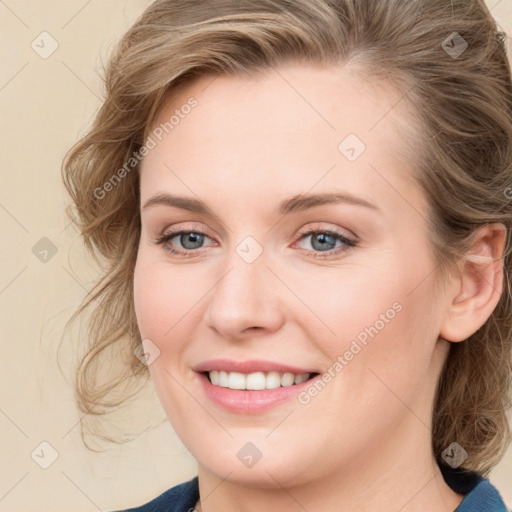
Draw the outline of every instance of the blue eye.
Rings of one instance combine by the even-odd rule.
[[[356,246],[357,242],[336,231],[319,229],[305,232],[300,235],[299,240],[302,240],[312,236],[311,243],[313,250],[301,249],[311,254],[315,258],[324,258],[345,252]],[[177,230],[160,236],[154,243],[163,245],[165,251],[185,257],[192,257],[200,255],[204,253],[205,249],[202,244],[206,238],[209,238],[206,233],[199,230]],[[174,239],[177,239],[182,248],[177,248],[170,242]],[[335,248],[336,242],[340,242],[341,246]]]
[[[163,235],[156,240],[155,243],[163,245],[164,249],[169,252],[187,257],[191,256],[195,256],[204,252],[203,248],[199,245],[204,241],[205,237],[209,238],[205,233],[199,230],[177,230]],[[175,238],[177,238],[184,249],[176,249],[170,242]]]
[[[356,246],[357,242],[336,231],[330,230],[311,230],[301,234],[300,240],[302,240],[311,237],[311,245],[314,249],[318,249],[319,252],[313,251],[306,251],[313,253],[313,257],[318,258],[324,258],[345,252],[351,248]],[[331,248],[331,246],[335,246],[337,241],[341,243],[341,246],[337,248]]]
[[[205,235],[201,233],[193,232],[183,232],[180,234],[174,235],[170,240],[173,238],[179,237],[180,244],[187,250],[191,250],[195,249],[200,248],[200,244],[204,239]],[[186,247],[190,243],[191,246]]]

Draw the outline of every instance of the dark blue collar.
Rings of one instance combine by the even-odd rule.
[[[508,512],[508,511],[497,489],[490,483],[488,479],[484,479],[479,473],[458,468],[453,468],[449,466],[439,465],[442,474],[447,484],[457,493],[466,496],[454,512]]]
[[[508,512],[502,499],[496,488],[492,486],[490,482],[478,473],[465,470],[459,468],[455,469],[440,465],[441,472],[447,484],[457,493],[466,496],[454,512]],[[172,487],[148,503],[139,507],[123,511],[125,512],[188,512],[194,508],[199,496],[198,476],[194,476],[191,480]]]

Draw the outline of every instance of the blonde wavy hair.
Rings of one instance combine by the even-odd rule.
[[[433,410],[432,446],[439,465],[444,464],[440,453],[455,440],[470,454],[463,467],[487,476],[503,455],[512,437],[506,414],[511,405],[512,356],[511,251],[512,191],[512,83],[506,38],[482,0],[208,0],[156,0],[143,13],[115,47],[104,72],[105,98],[88,133],[67,152],[62,165],[63,182],[74,203],[67,209],[91,254],[102,264],[102,276],[67,323],[65,328],[92,306],[82,357],[76,371],[75,394],[79,409],[85,414],[100,417],[126,401],[128,383],[148,376],[148,367],[133,353],[141,343],[134,310],[133,275],[140,232],[138,163],[111,187],[105,185],[143,147],[148,128],[169,94],[200,76],[232,73],[244,76],[294,61],[333,65],[357,60],[366,77],[394,84],[418,116],[418,135],[414,133],[416,177],[430,203],[430,236],[441,277],[456,271],[455,262],[468,249],[471,236],[479,226],[500,221],[508,228],[504,258],[504,292],[488,321],[465,342],[452,343],[439,383]],[[456,32],[469,47],[459,55],[452,55],[443,44]],[[106,363],[116,359],[122,371],[106,371]],[[103,440],[118,441],[102,434]]]

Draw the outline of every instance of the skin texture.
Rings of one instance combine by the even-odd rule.
[[[461,275],[440,288],[435,287],[433,259],[427,233],[425,197],[410,177],[414,163],[402,158],[400,127],[408,115],[397,91],[379,84],[373,89],[346,66],[324,68],[296,64],[269,71],[263,78],[203,77],[179,92],[160,111],[154,126],[167,119],[193,95],[199,104],[152,149],[143,161],[140,180],[141,206],[158,193],[171,193],[205,201],[213,215],[198,214],[158,204],[142,210],[142,229],[134,278],[135,308],[142,339],[150,339],[161,354],[148,368],[167,417],[197,462],[203,512],[279,510],[285,512],[309,510],[453,511],[462,499],[445,484],[431,452],[431,415],[436,386],[450,343],[463,340],[483,324],[500,298],[502,274],[497,264],[479,267],[461,262]],[[364,329],[373,325],[397,302],[402,308],[307,405],[292,399],[262,414],[250,415],[225,411],[208,400],[192,367],[209,358],[263,359],[326,371]],[[282,216],[274,211],[279,202],[299,193],[348,192],[376,204],[379,210],[348,204],[329,204]],[[154,241],[172,227],[207,232],[201,246],[190,258],[171,253]],[[354,248],[332,241],[327,250],[344,246],[348,250],[321,260],[322,251],[311,236],[301,237],[302,231],[331,229],[359,242]],[[505,234],[499,225],[483,229],[475,241],[475,253],[499,259]],[[337,148],[351,132],[365,142],[366,150],[352,163]],[[264,252],[250,264],[238,255],[236,246],[252,235]],[[248,441],[257,446],[263,456],[251,469],[243,465],[236,454]],[[178,236],[166,244],[182,251],[192,246]]]

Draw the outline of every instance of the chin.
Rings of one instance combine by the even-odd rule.
[[[260,443],[261,453],[259,460],[251,459],[250,451],[254,449],[245,443],[241,446],[246,447],[244,451],[240,450],[239,443],[231,441],[231,446],[226,446],[222,453],[217,449],[207,453],[194,455],[200,469],[216,475],[220,479],[225,480],[234,484],[248,487],[267,488],[267,489],[296,486],[306,482],[314,477],[305,472],[305,468],[310,466],[299,451],[295,447],[290,447],[289,454],[283,453],[282,446],[279,451],[267,444]],[[253,456],[257,456],[255,451]]]

